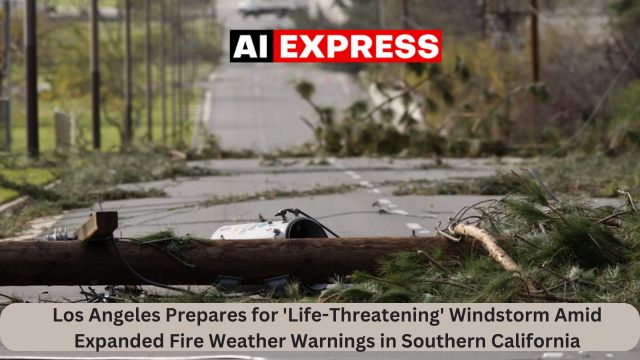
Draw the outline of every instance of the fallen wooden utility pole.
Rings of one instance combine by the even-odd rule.
[[[474,246],[472,242],[456,242],[444,237],[415,237],[393,238],[383,237],[361,238],[260,239],[240,240],[193,240],[185,245],[178,254],[170,253],[158,246],[160,242],[149,244],[128,240],[114,239],[113,232],[118,226],[118,213],[113,211],[94,212],[74,233],[75,240],[61,241],[0,241],[0,286],[17,285],[81,285],[100,284],[104,285],[133,284],[143,285],[153,282],[160,284],[199,285],[213,284],[221,277],[240,277],[243,284],[262,284],[267,279],[275,276],[286,275],[304,282],[325,282],[336,276],[348,275],[357,270],[366,271],[375,271],[380,262],[395,253],[413,251],[425,253],[438,252],[452,258],[467,256]]]
[[[0,285],[77,285],[100,284],[146,284],[128,268],[124,259],[141,275],[156,282],[167,284],[213,284],[219,276],[240,276],[243,284],[262,284],[266,278],[286,274],[306,282],[324,282],[336,275],[347,275],[356,270],[373,271],[378,267],[379,261],[388,258],[392,254],[405,251],[441,252],[450,257],[463,257],[471,251],[469,242],[456,242],[440,237],[409,237],[405,238],[337,238],[242,240],[221,240],[195,241],[180,253],[180,257],[194,267],[185,265],[168,254],[153,246],[130,242],[108,240],[91,242],[81,241],[10,241],[0,242]]]

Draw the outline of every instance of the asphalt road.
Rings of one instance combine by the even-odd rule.
[[[313,159],[280,159],[275,163],[252,159],[235,159],[194,162],[190,165],[216,170],[222,174],[218,176],[192,177],[127,185],[122,188],[162,189],[167,197],[122,200],[104,202],[88,208],[65,212],[52,227],[74,229],[86,220],[90,212],[98,210],[115,210],[119,212],[119,226],[116,236],[133,237],[171,228],[179,235],[189,234],[208,239],[219,226],[257,221],[261,216],[272,220],[276,212],[286,208],[299,208],[313,216],[341,236],[408,236],[414,232],[419,236],[431,236],[438,222],[445,222],[462,207],[492,197],[480,196],[394,196],[393,192],[400,182],[448,179],[463,179],[491,175],[498,169],[517,166],[517,161],[445,159],[443,165],[436,165],[432,160],[418,159],[391,160],[363,158],[335,159],[325,164],[315,164]],[[77,287],[62,287],[27,286],[23,287],[0,287],[0,293],[19,297],[31,302],[82,299]],[[268,199],[253,196],[278,191],[286,195]],[[313,194],[320,189],[346,190],[338,193]],[[252,199],[248,201],[242,200],[248,196]]]
[[[426,180],[487,176],[499,168],[517,167],[517,162],[498,163],[492,160],[446,160],[443,167],[424,159],[396,160],[359,158],[335,160],[325,165],[313,164],[312,159],[283,159],[275,163],[261,163],[258,159],[205,161],[194,165],[209,167],[222,171],[227,175],[170,180],[131,185],[140,188],[161,188],[167,193],[168,197],[107,202],[65,213],[55,226],[72,229],[84,221],[91,209],[119,210],[121,218],[118,235],[134,236],[168,228],[174,229],[177,233],[208,237],[221,225],[256,221],[260,215],[269,218],[282,208],[297,207],[308,212],[342,236],[400,236],[415,233],[419,236],[433,235],[434,226],[440,221],[444,222],[462,207],[489,198],[476,196],[394,196],[397,181]],[[262,152],[301,144],[312,139],[312,133],[301,120],[299,116],[313,117],[311,109],[293,90],[293,81],[307,79],[317,84],[317,102],[341,109],[357,98],[365,96],[362,91],[348,75],[326,71],[314,65],[272,64],[229,64],[224,61],[206,84],[204,128],[218,136],[223,147],[234,149],[251,149]],[[408,359],[497,359],[617,359],[628,360],[640,358],[640,349],[625,353],[492,353],[353,353],[275,353],[243,354],[245,359]],[[288,27],[290,21],[270,16],[243,20],[235,11],[236,1],[219,0],[217,12],[227,28],[246,29]],[[268,200],[260,199],[216,205],[206,204],[205,200],[259,193],[276,189],[282,191],[309,191],[328,186],[354,188],[341,194],[295,196]],[[0,293],[17,295],[29,301],[44,301],[80,298],[76,287],[0,287]],[[0,358],[48,358],[56,356],[75,357],[80,355],[71,353],[22,354],[9,352],[0,345]],[[168,356],[172,354],[140,353],[135,356]],[[134,357],[129,354],[109,353],[98,355]],[[175,356],[206,355],[202,353],[181,354]]]
[[[228,58],[229,46],[227,33],[224,38],[226,55],[221,59],[221,64],[203,86],[210,92],[204,96],[205,102],[201,111],[204,130],[217,135],[223,147],[230,149],[251,149],[257,152],[269,152],[276,149],[300,145],[313,139],[313,134],[309,127],[301,120],[301,116],[314,120],[314,114],[311,108],[294,90],[294,83],[304,79],[316,84],[315,102],[324,106],[333,106],[338,112],[355,100],[366,96],[353,79],[347,74],[329,71],[311,64],[243,63],[229,63]],[[217,14],[226,29],[266,29],[289,28],[293,25],[289,19],[266,14],[258,18],[250,17],[245,19],[237,12],[236,1],[217,1]]]
[[[260,214],[268,218],[282,208],[297,207],[307,211],[342,236],[392,236],[409,235],[413,229],[420,236],[429,236],[439,220],[444,222],[462,207],[491,197],[467,196],[393,196],[398,181],[411,181],[477,177],[490,175],[497,169],[518,167],[518,160],[483,160],[445,159],[444,165],[437,166],[434,162],[422,159],[408,159],[400,160],[356,158],[352,159],[334,159],[328,164],[318,165],[311,159],[281,159],[274,163],[254,159],[234,160],[215,160],[192,163],[193,166],[209,167],[221,171],[224,175],[150,182],[128,186],[143,188],[161,188],[167,193],[168,197],[107,202],[94,205],[92,209],[79,209],[65,213],[57,226],[74,228],[85,220],[89,211],[101,208],[119,210],[121,217],[121,224],[117,235],[135,236],[170,227],[182,234],[188,233],[204,237],[210,236],[217,227],[226,224],[256,221]],[[218,197],[247,195],[277,189],[282,191],[299,190],[311,190],[328,186],[354,186],[349,192],[338,194],[295,196],[266,200],[261,199],[208,206],[204,201]],[[411,353],[393,354],[393,358],[406,359],[558,359],[558,353],[439,353]],[[0,287],[0,293],[17,295],[29,301],[74,300],[81,298],[76,287],[33,287]],[[269,359],[389,359],[390,353],[357,354],[353,353],[261,353],[253,356]],[[640,348],[628,353],[564,353],[561,359],[640,359]],[[0,346],[0,358],[21,355],[9,352]],[[47,353],[46,356],[68,356],[74,354],[57,354]],[[388,210],[384,214],[378,213],[381,208]]]
[[[120,224],[118,233],[130,237],[170,228],[181,234],[189,234],[208,239],[218,226],[258,221],[259,217],[272,218],[275,213],[284,208],[299,208],[315,217],[342,236],[409,236],[414,229],[418,235],[429,236],[439,221],[444,222],[462,207],[492,197],[482,196],[395,196],[393,192],[399,182],[434,180],[457,178],[462,179],[491,175],[499,168],[507,168],[516,164],[498,163],[491,160],[446,160],[444,165],[436,166],[433,161],[417,159],[393,160],[361,158],[332,160],[332,164],[320,165],[309,164],[312,159],[281,159],[275,164],[266,164],[257,159],[227,160],[215,160],[191,163],[195,166],[206,167],[220,171],[224,175],[157,181],[124,186],[131,189],[162,189],[168,197],[111,201],[94,205],[93,209],[112,209],[120,212]],[[78,209],[66,213],[56,226],[72,229],[84,222],[91,209]],[[255,194],[262,195],[276,191],[289,196],[279,196],[272,199],[253,198]],[[332,189],[346,192],[332,192],[321,195],[313,194],[319,189]],[[248,196],[252,196],[251,201],[239,201]]]

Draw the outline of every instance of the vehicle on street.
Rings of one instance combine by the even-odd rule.
[[[238,12],[245,18],[250,16],[257,17],[262,16],[260,15],[274,14],[279,17],[287,16],[289,13],[295,10],[304,8],[305,6],[298,1],[292,0],[240,0],[238,3]]]

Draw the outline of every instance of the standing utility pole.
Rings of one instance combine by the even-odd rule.
[[[99,60],[99,44],[98,21],[98,0],[91,0],[90,19],[90,27],[91,31],[90,38],[91,47],[90,56],[90,62],[92,85],[91,84],[92,112],[92,129],[93,147],[95,150],[99,150],[101,146],[100,125],[100,83]]]
[[[160,70],[160,80],[161,102],[161,112],[162,134],[162,141],[166,145],[167,137],[166,100],[166,69],[165,71],[166,56],[166,0],[161,0],[160,3],[161,7],[160,24]]]
[[[3,0],[4,18],[4,76],[5,80],[4,97],[3,101],[4,103],[3,114],[5,125],[5,149],[7,152],[11,150],[11,144],[12,140],[11,133],[11,97],[12,93],[11,72],[11,44],[10,46],[11,38],[11,4],[10,0]]]
[[[532,76],[532,82],[539,82],[540,80],[539,48],[538,13],[538,0],[530,0],[531,14],[531,27],[530,31],[531,33],[531,54]]]
[[[175,137],[177,133],[176,123],[177,121],[177,113],[176,109],[177,99],[176,93],[177,89],[176,77],[177,45],[177,24],[176,20],[177,0],[171,0],[170,4],[172,9],[171,14],[171,19],[170,23],[171,29],[171,54],[170,58],[171,92],[171,138],[175,143]]]
[[[152,59],[151,36],[151,0],[145,0],[144,7],[145,5],[145,59],[146,81],[146,99],[147,131],[148,140],[150,143],[153,139],[152,108],[152,82],[151,63]]]
[[[409,0],[402,0],[401,4],[402,8],[402,23],[403,29],[408,29],[411,27],[409,21]]]
[[[178,105],[178,143],[181,143],[183,139],[184,111],[184,104],[183,71],[184,60],[183,53],[184,48],[183,25],[183,2],[179,0],[177,2],[177,27],[178,41],[177,45],[178,63],[177,73],[178,91],[178,99],[177,97]]]
[[[196,45],[196,35],[194,29],[194,23],[196,4],[194,1],[187,2],[188,8],[187,14],[188,32],[185,36],[189,39],[188,46],[187,58],[189,62],[189,69],[185,69],[190,72],[186,75],[188,77],[187,84],[187,91],[185,109],[185,118],[188,124],[191,118],[191,106],[190,108],[191,100],[194,95],[193,86],[195,82],[196,51],[195,53]]]
[[[33,158],[37,158],[39,154],[38,117],[37,71],[37,45],[36,22],[36,0],[25,0],[24,38],[25,55],[26,109],[27,133],[27,147],[28,155]]]
[[[380,30],[386,28],[385,19],[385,7],[384,0],[377,0],[377,4],[378,16]]]
[[[132,71],[131,48],[131,0],[125,0],[125,46],[124,67],[125,87],[124,91],[125,103],[124,126],[124,145],[130,145],[133,137],[132,120]]]

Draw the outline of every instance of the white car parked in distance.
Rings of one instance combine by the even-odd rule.
[[[291,0],[238,0],[238,10],[244,17],[253,16],[257,17],[268,14],[274,14],[279,17],[283,17],[287,15],[291,12],[297,9],[306,8],[306,6],[299,1]]]

